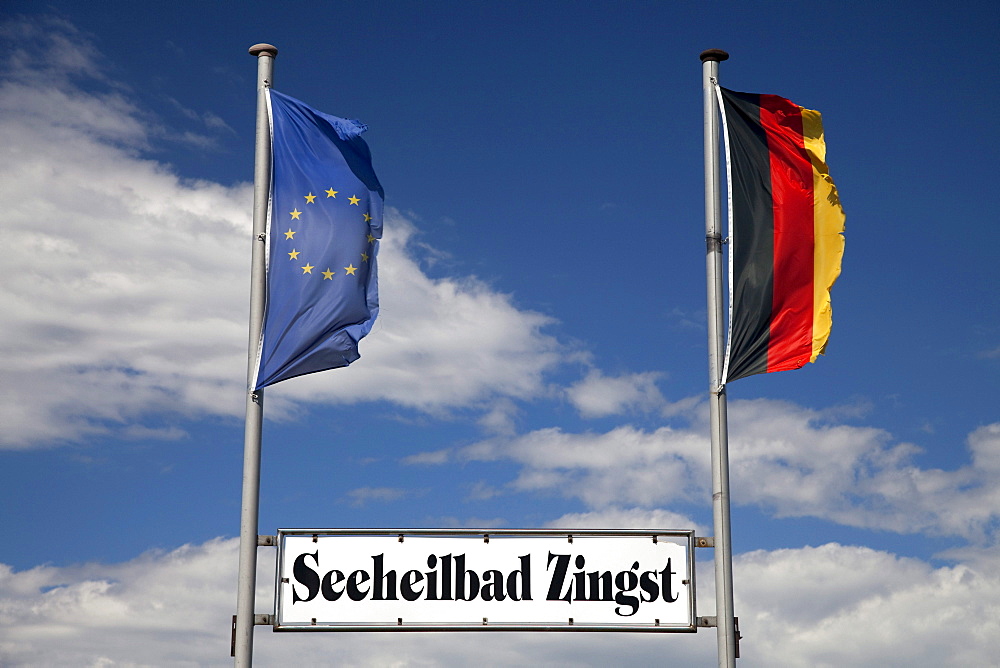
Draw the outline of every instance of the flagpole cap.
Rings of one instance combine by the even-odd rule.
[[[273,58],[277,56],[278,51],[276,47],[270,44],[264,43],[259,43],[249,47],[249,54],[258,57],[263,55],[267,55]]]
[[[700,59],[703,63],[709,61],[720,62],[729,59],[729,53],[720,49],[710,49],[702,52],[700,55]]]

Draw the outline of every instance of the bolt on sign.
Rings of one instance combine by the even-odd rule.
[[[280,631],[355,631],[526,630],[695,632],[694,531],[620,530],[547,531],[543,530],[343,530],[279,529],[274,628]]]

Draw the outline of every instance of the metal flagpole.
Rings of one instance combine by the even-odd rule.
[[[714,88],[718,75],[718,63],[729,58],[729,53],[711,48],[700,55],[703,66],[706,244],[708,341],[712,484],[718,661],[719,668],[731,668],[735,666],[737,640],[733,604],[732,560],[731,542],[727,408],[725,389],[722,378],[724,356],[723,303],[723,271],[719,174],[719,131],[717,101]]]
[[[248,353],[248,385],[246,409],[241,515],[237,608],[234,642],[235,666],[250,667],[252,662],[258,532],[261,444],[263,413],[263,390],[251,390],[255,374],[257,355],[263,324],[265,297],[265,236],[271,172],[270,135],[266,90],[272,84],[273,62],[278,50],[270,44],[255,44],[248,52],[258,58],[256,133],[254,180],[253,237],[251,271],[251,296]]]

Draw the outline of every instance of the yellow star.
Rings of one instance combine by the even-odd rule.
[[[331,188],[324,191],[327,193],[327,197],[330,198],[335,198],[339,191],[335,191],[335,190]]]
[[[367,253],[362,253],[361,257],[363,262],[367,262],[369,259],[369,257]]]
[[[369,222],[372,218],[371,215],[366,212],[364,215],[364,218],[365,222]]]
[[[294,236],[296,232],[295,233],[290,227],[288,231],[284,233],[286,240],[292,239]]]
[[[356,197],[353,196],[349,198],[351,205],[359,205],[360,199]]]
[[[367,239],[369,243],[373,243],[376,239],[374,236],[369,233],[367,236]]]
[[[298,256],[300,252],[294,249],[292,250],[294,251],[289,252],[290,259],[295,260],[293,259],[298,259]]]
[[[332,280],[332,278],[335,273],[335,272],[330,271],[329,268],[325,271],[321,272],[324,276],[324,280]]]
[[[311,274],[314,267],[315,266],[311,265],[308,264],[302,267],[302,269],[304,274]]]
[[[348,275],[355,275],[356,269],[353,265],[350,265],[344,268]]]
[[[289,212],[292,217],[292,219],[299,219],[301,212],[296,209],[291,212]]]
[[[311,192],[307,195],[303,197],[307,200],[307,203],[313,203],[316,196],[311,193]]]

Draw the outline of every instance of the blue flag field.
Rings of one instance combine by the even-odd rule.
[[[370,332],[378,313],[376,254],[382,231],[384,193],[372,167],[370,150],[360,135],[367,127],[361,123],[324,114],[293,98],[269,90],[272,154],[271,202],[267,227],[267,279],[265,317],[253,389],[259,389],[299,375],[346,366],[359,358],[358,341]]]

